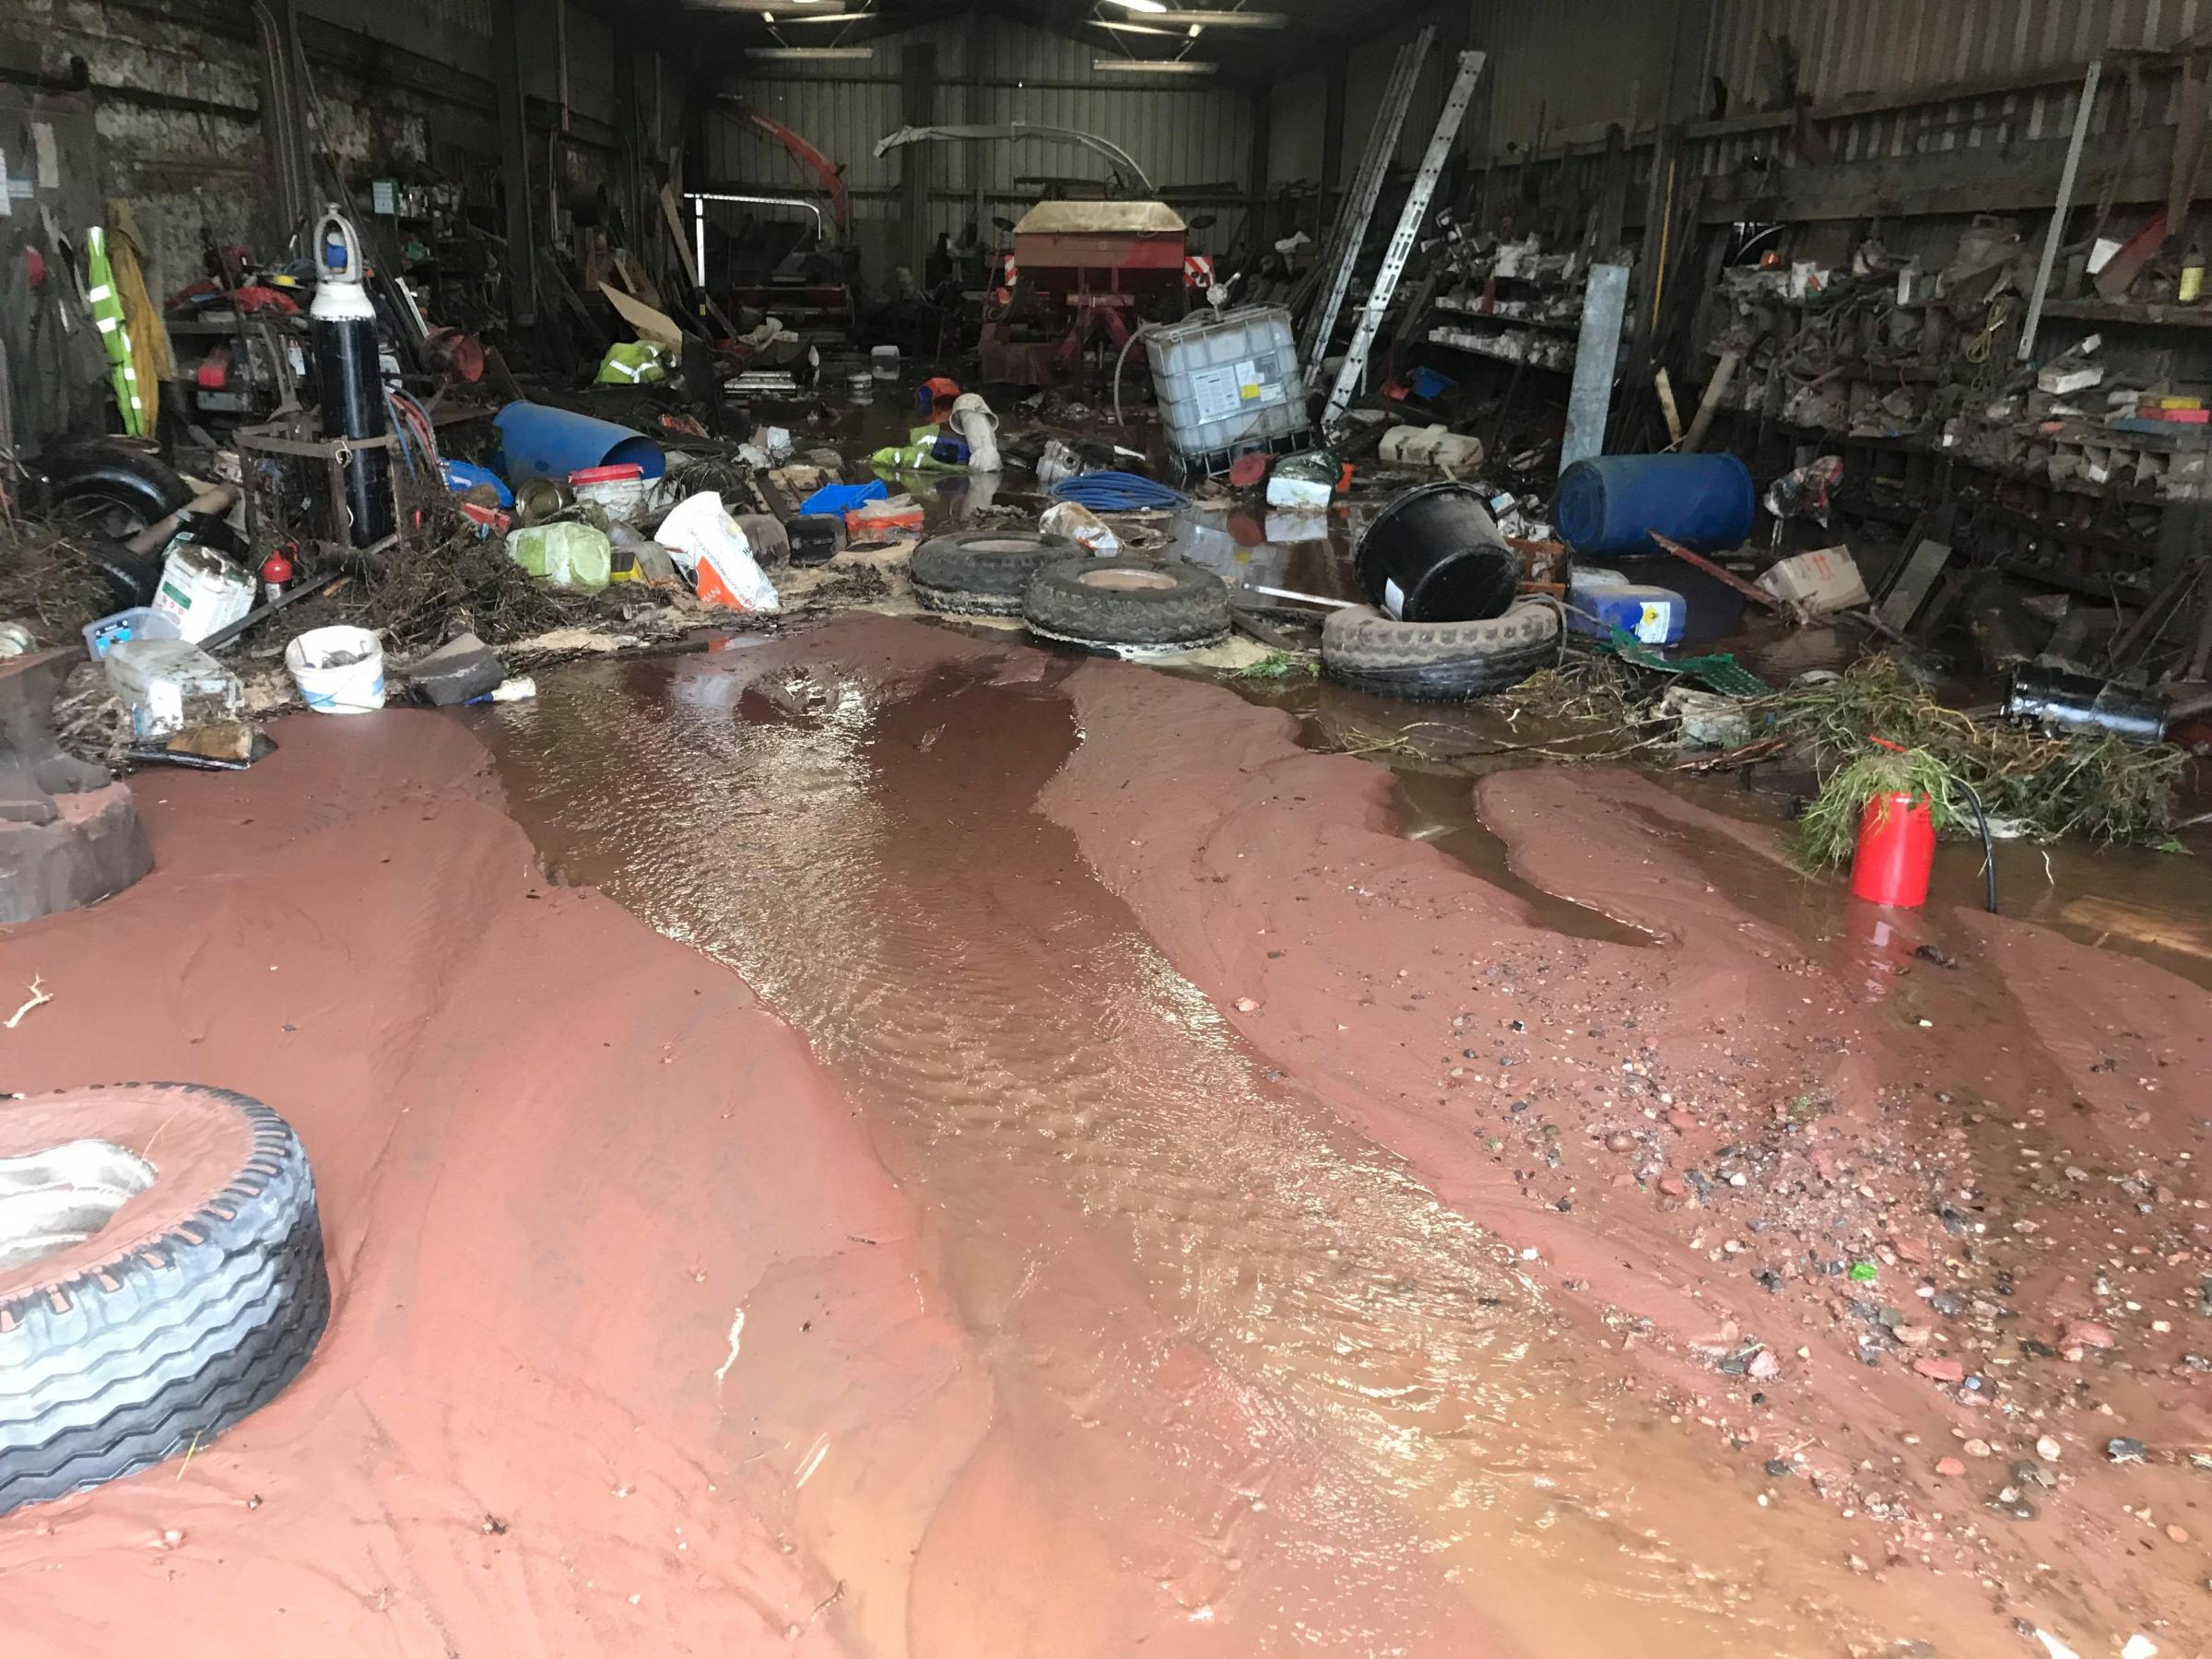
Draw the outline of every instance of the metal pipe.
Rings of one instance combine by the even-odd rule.
[[[710,201],[760,206],[797,207],[813,213],[818,222],[818,239],[826,240],[827,220],[819,206],[805,198],[781,195],[721,193],[685,193],[696,202],[702,205],[698,210],[703,226],[703,204]],[[699,274],[700,284],[704,285],[703,253]]]
[[[2088,130],[2101,71],[2101,59],[2092,59],[2087,67],[2074,128],[2062,172],[2052,218],[2045,239],[2016,359],[2024,364],[2030,359],[2047,297],[2058,248],[2064,238],[2065,224],[2071,206],[2074,188]]]
[[[1246,583],[1247,591],[1323,607],[1338,608],[1356,608],[1356,603],[1283,588]]]

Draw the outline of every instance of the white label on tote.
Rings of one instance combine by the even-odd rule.
[[[1190,377],[1199,418],[1205,421],[1216,420],[1236,414],[1241,402],[1238,371],[1234,365],[1195,372]]]
[[[1668,630],[1669,619],[1666,606],[1663,604],[1646,603],[1641,606],[1635,634],[1640,641],[1647,643],[1665,643]]]
[[[1383,593],[1384,610],[1394,619],[1402,619],[1404,594],[1403,591],[1394,581],[1386,579]]]

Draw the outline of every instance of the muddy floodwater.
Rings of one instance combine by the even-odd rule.
[[[959,1317],[989,1367],[999,1455],[1066,1521],[1064,1602],[1090,1621],[1060,1652],[1230,1652],[1730,1654],[1836,1652],[1841,1627],[1816,1622],[1790,1554],[1826,1560],[1817,1512],[1771,1513],[1618,1377],[1611,1333],[1551,1307],[1512,1243],[1473,1227],[1244,1041],[1149,942],[1035,798],[1081,738],[1054,660],[943,667],[890,689],[826,663],[767,670],[744,647],[688,658],[575,667],[541,676],[539,699],[483,720],[516,811],[561,879],[601,887],[635,913],[742,975],[834,1070],[893,1171],[927,1209]],[[1547,912],[1563,928],[1632,942],[1638,934],[1561,903]],[[972,1525],[978,1597],[988,1602],[994,1544],[988,1516]],[[967,1609],[975,1652],[997,1651],[987,1613]]]

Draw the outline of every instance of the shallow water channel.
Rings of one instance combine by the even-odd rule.
[[[944,671],[892,695],[827,665],[760,674],[744,648],[680,659],[577,666],[540,676],[540,700],[492,712],[479,727],[547,862],[737,972],[831,1065],[896,1174],[934,1215],[947,1283],[994,1385],[994,1429],[1013,1436],[1031,1478],[1068,1493],[1112,1572],[1148,1580],[1147,1606],[1215,1652],[1740,1654],[1836,1651],[1837,1630],[1807,1627],[1794,1575],[1772,1558],[1823,1523],[1814,1507],[1762,1512],[1712,1453],[1619,1386],[1602,1328],[1560,1315],[1507,1244],[1469,1224],[1245,1042],[1155,948],[1034,799],[1079,739],[1070,702],[1052,683],[995,684],[989,666]],[[1066,1652],[1127,1650],[1072,1639]]]

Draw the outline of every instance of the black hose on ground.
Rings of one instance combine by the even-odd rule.
[[[1975,791],[1961,780],[1955,780],[1966,794],[1974,812],[1984,853],[1985,896],[1985,909],[1991,913],[1998,913],[1998,879],[1994,860],[1994,841],[1983,804]]]

